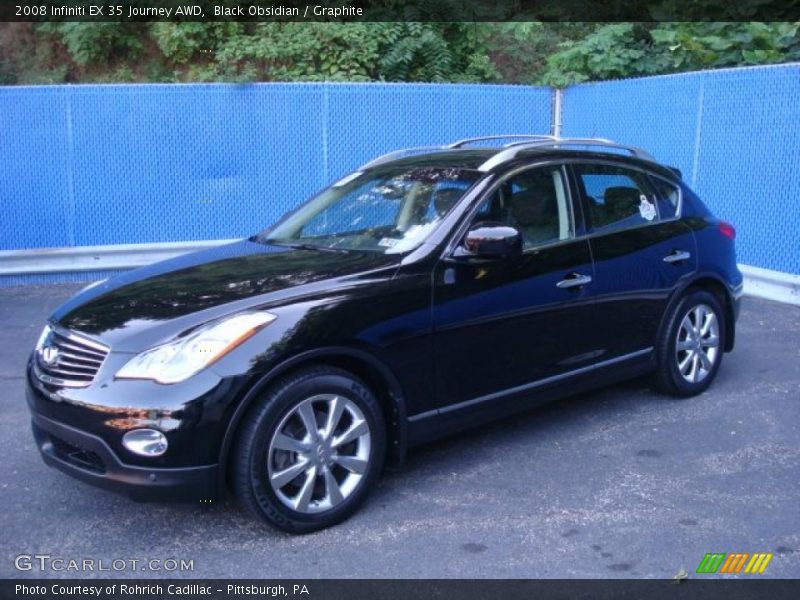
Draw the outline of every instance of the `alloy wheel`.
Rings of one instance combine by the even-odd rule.
[[[705,304],[698,304],[689,309],[683,318],[677,333],[675,352],[678,370],[683,378],[690,383],[697,383],[703,381],[712,370],[719,355],[719,323],[715,311],[709,306]]]
[[[371,445],[371,433],[368,421],[356,403],[342,395],[332,394],[320,394],[306,399],[293,407],[281,421],[272,436],[268,450],[268,479],[272,489],[283,504],[295,511],[308,514],[317,513],[332,509],[347,499],[358,486],[369,464]]]

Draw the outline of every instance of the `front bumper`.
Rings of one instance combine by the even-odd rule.
[[[89,484],[124,494],[137,501],[175,501],[209,503],[219,498],[224,489],[218,464],[219,446],[225,428],[226,412],[220,399],[234,397],[230,385],[219,385],[212,381],[200,386],[160,386],[141,381],[121,386],[108,379],[86,388],[74,390],[54,388],[36,380],[29,363],[27,371],[26,398],[31,414],[33,435],[45,463]],[[166,434],[171,446],[164,456],[149,458],[135,456],[121,446],[122,435],[128,430],[142,427],[157,428]],[[136,399],[140,407],[149,401],[173,409],[132,408]],[[114,402],[116,407],[100,403]]]
[[[32,412],[32,427],[34,438],[45,463],[67,474],[92,485],[124,494],[137,501],[174,501],[208,503],[217,499],[217,465],[179,468],[148,468],[124,464],[101,438],[47,418]]]

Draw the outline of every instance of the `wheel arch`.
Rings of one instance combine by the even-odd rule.
[[[724,351],[729,352],[734,349],[735,337],[735,327],[736,319],[735,315],[733,295],[723,279],[712,273],[698,273],[692,278],[687,280],[672,293],[667,308],[664,312],[659,326],[657,339],[660,339],[664,329],[667,325],[670,316],[675,307],[690,289],[699,289],[708,291],[716,296],[723,308],[725,323],[725,342]]]
[[[236,408],[226,429],[219,455],[219,482],[220,495],[224,494],[228,471],[230,450],[243,418],[255,400],[267,387],[280,378],[294,371],[313,365],[327,365],[339,368],[349,372],[363,380],[375,394],[383,410],[386,423],[388,444],[387,451],[387,465],[393,468],[399,468],[403,463],[407,449],[407,413],[405,400],[399,382],[389,367],[381,360],[369,352],[361,349],[346,347],[327,347],[301,353],[283,361],[255,381]]]

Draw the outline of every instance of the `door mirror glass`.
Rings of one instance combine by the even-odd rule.
[[[519,231],[514,227],[500,223],[492,222],[481,222],[472,226],[465,236],[464,247],[468,255],[486,258],[506,258],[520,255],[522,251],[522,237]]]

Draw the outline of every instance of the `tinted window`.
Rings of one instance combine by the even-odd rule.
[[[674,218],[677,214],[679,208],[680,194],[678,187],[662,179],[653,177],[652,180],[657,192],[657,202],[659,210],[659,214],[662,219],[667,219]]]
[[[523,238],[524,249],[569,238],[573,235],[572,218],[561,169],[556,167],[530,169],[508,179],[482,204],[472,223],[484,221],[498,222],[512,226],[519,230]]]
[[[638,171],[613,166],[591,165],[577,165],[576,171],[588,211],[589,225],[592,231],[606,231],[625,228],[650,223],[658,220],[658,213],[654,193],[647,177]]]

